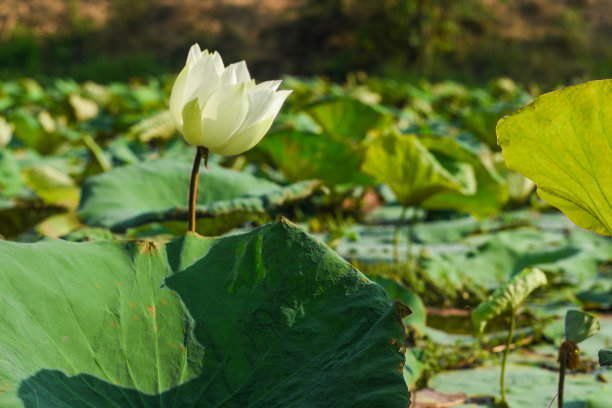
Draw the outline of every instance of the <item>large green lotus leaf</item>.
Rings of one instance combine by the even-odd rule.
[[[432,209],[453,209],[481,217],[498,213],[508,199],[508,188],[500,177],[484,165],[478,157],[455,140],[448,137],[423,136],[418,139],[440,162],[444,164],[443,157],[470,167],[473,171],[475,187],[466,193],[449,192],[437,194],[423,202],[424,207]]]
[[[463,291],[470,291],[484,296],[491,290],[496,289],[506,281],[529,266],[539,266],[543,264],[548,264],[573,257],[580,253],[580,249],[570,246],[563,246],[559,248],[550,248],[550,244],[555,237],[532,230],[527,229],[515,231],[506,231],[488,236],[487,241],[473,248],[469,245],[460,246],[456,244],[444,245],[437,245],[428,257],[423,262],[424,276],[448,292],[447,296],[454,296]],[[549,245],[547,248],[531,247],[538,239],[542,242],[542,247]],[[508,243],[509,239],[517,242]],[[520,241],[524,241],[525,245],[521,245]]]
[[[565,337],[566,339],[575,341],[579,343],[596,334],[600,328],[600,324],[596,315],[585,313],[579,310],[572,309],[567,311],[565,318]]]
[[[313,104],[306,108],[306,112],[310,115],[325,132],[340,140],[347,138],[357,141],[361,141],[365,139],[367,132],[371,129],[384,129],[391,123],[392,117],[389,113],[383,111],[381,107],[367,105],[355,99],[342,98],[344,99],[339,99],[324,101]]]
[[[468,186],[464,185],[441,165],[438,161],[420,142],[416,135],[404,135],[393,132],[377,138],[368,145],[362,169],[363,172],[388,185],[393,192],[398,202],[404,206],[417,206],[434,195],[450,191],[459,192],[468,190]]]
[[[540,197],[563,212],[579,226],[606,235],[612,235],[612,180],[609,176],[609,165],[612,161],[612,135],[608,127],[612,120],[612,80],[590,82],[542,95],[526,107],[499,121],[497,128],[498,142],[502,149],[504,158],[509,167],[521,173],[536,183]]]
[[[191,165],[186,163],[158,160],[117,168],[112,171],[91,177],[84,181],[79,212],[85,223],[91,226],[109,228],[114,231],[123,231],[128,228],[155,222],[180,221],[182,230],[187,216],[187,205],[188,187]],[[216,224],[212,227],[216,233],[229,230],[250,219],[269,212],[282,205],[309,196],[318,183],[314,182],[304,182],[282,187],[272,182],[255,177],[247,173],[234,171],[211,165],[209,170],[201,169],[197,211],[195,216],[214,222],[215,217],[224,217],[224,224],[220,226]],[[198,232],[208,231],[206,226],[199,226]]]
[[[270,158],[273,164],[282,171],[283,175],[291,182],[306,180],[317,179],[324,181],[328,185],[334,185],[348,183],[368,184],[372,181],[369,177],[361,173],[359,169],[364,153],[348,146],[345,142],[337,141],[328,135],[289,130],[290,131],[278,131],[270,134],[258,145],[258,149],[264,151]]]
[[[182,236],[164,246],[145,241],[76,243],[64,241],[45,241],[28,245],[0,241],[1,278],[3,283],[0,301],[4,319],[0,320],[0,406],[9,408],[18,407],[220,407],[407,407],[410,399],[403,377],[404,356],[400,349],[404,329],[400,321],[402,308],[388,297],[382,287],[370,281],[328,248],[295,227],[283,221],[265,225],[248,233],[213,240],[192,235]]]
[[[540,270],[536,268],[525,268],[522,272],[500,287],[493,293],[489,299],[479,304],[472,314],[473,322],[480,332],[483,332],[488,321],[504,312],[515,311],[533,291],[539,287],[547,284],[547,280],[545,274]]]

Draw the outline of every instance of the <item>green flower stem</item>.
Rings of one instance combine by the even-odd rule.
[[[506,364],[513,338],[515,326],[516,314],[516,310],[512,310],[511,320],[510,325],[508,336],[502,360],[500,385],[501,391],[501,402],[507,406],[505,387],[505,380]]]
[[[193,164],[190,176],[188,200],[188,227],[186,231],[195,232],[196,224],[196,211],[198,192],[200,169],[202,159],[204,159],[205,168],[208,168],[209,149],[205,147],[198,146],[194,157]]]
[[[95,160],[101,168],[103,172],[107,172],[113,169],[111,164],[104,154],[103,150],[101,148],[89,134],[85,134],[82,138],[82,140],[85,145],[91,152]]]
[[[559,373],[558,392],[557,396],[558,404],[558,408],[563,408],[564,392],[564,382],[566,369],[566,365],[568,356],[568,348],[562,345],[560,359],[560,369]]]
[[[408,219],[407,234],[407,259],[409,264],[412,265],[413,261],[412,245],[413,243],[413,229],[415,218],[415,212],[413,211],[410,218]]]
[[[393,243],[393,251],[394,263],[399,263],[399,249],[400,231],[401,227],[403,224],[405,219],[407,208],[405,205],[402,209],[398,223],[396,225],[395,229],[395,233]]]

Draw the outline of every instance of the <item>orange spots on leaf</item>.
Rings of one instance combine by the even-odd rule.
[[[110,323],[111,327],[116,327],[118,326],[118,322],[114,321]]]
[[[134,302],[129,302],[129,304],[128,304],[131,309],[135,309],[136,306]]]
[[[175,345],[173,344],[171,344],[170,347],[171,349],[175,349]]]
[[[147,311],[148,313],[151,317],[155,317],[156,315],[156,310],[155,306],[151,305],[147,307]]]
[[[119,288],[120,287],[122,286],[122,282],[121,281],[117,281],[116,284]]]
[[[135,313],[132,317],[134,321],[137,321],[139,318]]]
[[[100,289],[101,285],[98,283],[95,284],[96,289]]]
[[[68,337],[67,336],[63,336],[62,339],[62,341],[66,342],[67,340],[68,342]]]
[[[163,306],[167,306],[168,305],[168,301],[166,299],[162,298],[160,301]]]

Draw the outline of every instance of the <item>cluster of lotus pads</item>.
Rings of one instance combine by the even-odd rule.
[[[419,303],[393,291],[401,277],[372,276],[388,289],[372,282],[329,248],[284,218],[244,233],[214,239],[184,234],[191,151],[176,134],[176,112],[166,110],[171,83],[152,80],[147,83],[101,85],[58,80],[44,88],[32,80],[2,83],[0,101],[4,115],[0,127],[0,203],[0,234],[9,240],[36,241],[40,235],[62,240],[43,239],[32,244],[0,241],[2,291],[0,297],[0,400],[5,407],[242,406],[407,407],[410,387],[417,385],[423,358],[406,346],[406,336],[425,323],[410,321],[408,310],[388,295],[404,299],[418,314]],[[255,149],[235,159],[213,158],[210,169],[202,174],[197,204],[198,233],[218,236],[248,222],[261,224],[283,214],[359,200],[380,183],[389,187],[397,206],[452,210],[482,218],[527,201],[534,184],[505,167],[493,131],[498,118],[528,101],[529,96],[507,79],[494,82],[488,90],[470,90],[456,83],[410,85],[356,76],[343,87],[322,80],[302,81],[288,77],[286,84],[294,93],[276,125]],[[612,155],[606,126],[612,113],[608,99],[610,82],[602,80],[548,94],[498,124],[497,134],[506,164],[536,182],[540,197],[563,211],[578,225],[610,236],[610,181],[604,176]],[[513,323],[529,293],[547,283],[545,272],[517,267],[472,316],[479,330],[495,317],[510,311]],[[565,339],[579,342],[587,337],[579,325],[565,332]],[[261,92],[289,95],[273,86]],[[603,351],[601,363],[608,364],[609,352]]]

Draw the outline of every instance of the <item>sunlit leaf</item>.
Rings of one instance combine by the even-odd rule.
[[[612,161],[612,131],[608,128],[612,121],[612,80],[590,82],[542,95],[526,107],[500,121],[497,126],[498,143],[502,148],[504,159],[510,168],[518,171],[536,183],[540,197],[563,212],[577,225],[605,235],[612,235],[612,179],[609,174]]]
[[[362,171],[380,182],[385,183],[390,187],[399,203],[405,206],[412,206],[419,205],[429,198],[437,194],[451,192],[469,192],[469,186],[463,184],[443,167],[435,157],[427,150],[415,135],[402,135],[397,132],[393,132],[377,138],[368,145],[364,162],[362,166]]]
[[[147,143],[155,139],[167,140],[176,133],[176,127],[172,120],[169,109],[145,118],[134,125],[128,130],[128,137],[136,139],[142,143]]]
[[[25,184],[33,190],[45,203],[64,206],[68,208],[76,209],[78,205],[80,196],[80,190],[73,179],[68,175],[48,165],[34,165],[21,170]]]
[[[508,189],[501,177],[486,167],[478,156],[468,150],[453,139],[446,137],[425,136],[418,139],[436,157],[442,165],[446,162],[442,159],[446,157],[447,161],[456,162],[465,167],[471,168],[473,180],[465,180],[465,184],[472,183],[473,187],[461,193],[455,192],[440,193],[422,202],[423,207],[433,209],[453,209],[480,217],[498,213],[508,198]]]

